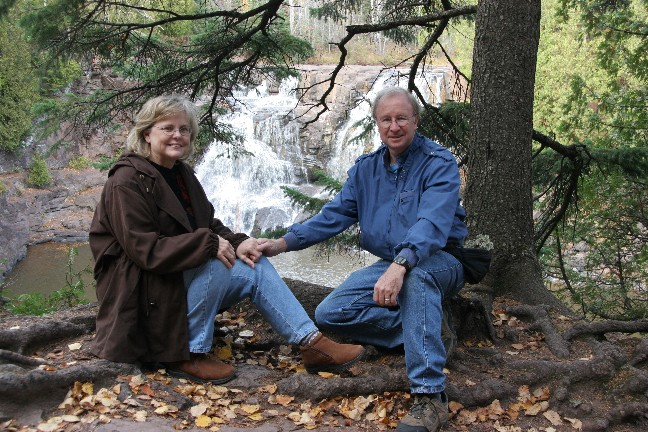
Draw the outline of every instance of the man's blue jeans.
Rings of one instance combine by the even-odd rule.
[[[215,318],[219,310],[228,308],[248,297],[273,329],[289,343],[297,344],[306,336],[318,329],[266,257],[262,257],[255,265],[254,269],[238,259],[230,270],[220,260],[212,259],[201,266],[184,272],[184,280],[187,293],[189,337],[189,351],[195,353],[203,353],[211,351],[214,332]]]
[[[464,284],[462,266],[455,258],[445,252],[439,251],[431,257],[421,261],[407,274],[402,288],[398,296],[398,306],[387,308],[376,304],[373,299],[374,284],[390,265],[392,261],[381,260],[367,267],[354,272],[317,307],[315,315],[319,328],[343,334],[360,343],[389,348],[404,345],[406,366],[412,393],[436,393],[445,390],[445,377],[443,370],[446,358],[444,345],[441,338],[442,302],[457,294]]]

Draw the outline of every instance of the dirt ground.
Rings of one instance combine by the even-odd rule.
[[[236,366],[237,378],[222,386],[202,385],[172,378],[162,369],[141,369],[133,365],[118,364],[95,358],[88,351],[93,338],[95,305],[84,306],[45,317],[0,316],[0,431],[160,431],[187,430],[280,432],[287,431],[391,431],[406,413],[410,403],[402,351],[384,352],[368,346],[366,358],[343,375],[305,373],[297,348],[284,344],[250,305],[245,303],[219,316],[214,354]],[[444,431],[600,431],[629,432],[648,430],[648,403],[647,344],[640,333],[616,330],[590,339],[567,334],[578,326],[563,316],[550,317],[562,340],[570,342],[568,355],[562,358],[551,351],[557,335],[513,302],[502,302],[490,318],[496,339],[467,337],[459,331],[459,343],[446,369],[451,418]]]

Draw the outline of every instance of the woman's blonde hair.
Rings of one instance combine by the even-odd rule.
[[[189,126],[191,130],[190,141],[187,152],[182,159],[189,157],[194,152],[194,144],[198,131],[197,110],[195,105],[184,96],[172,94],[174,95],[163,95],[147,100],[135,117],[135,124],[129,133],[126,142],[126,150],[148,158],[150,155],[150,144],[145,139],[144,134],[156,123],[168,117],[178,114],[185,114],[190,124]]]

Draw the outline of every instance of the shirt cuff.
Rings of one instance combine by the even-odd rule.
[[[398,256],[404,257],[407,261],[410,267],[411,268],[412,268],[416,265],[418,261],[417,257],[415,253],[412,249],[406,248],[402,248],[398,254]]]
[[[287,250],[285,251],[291,251],[298,250],[299,246],[299,240],[297,236],[292,232],[287,232],[283,237],[285,241],[287,246]]]

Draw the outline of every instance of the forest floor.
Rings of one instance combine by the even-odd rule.
[[[214,354],[235,365],[238,377],[222,386],[202,385],[170,377],[163,369],[142,370],[133,365],[114,363],[95,358],[88,352],[93,338],[96,304],[82,306],[43,317],[26,317],[0,313],[0,431],[162,431],[187,430],[279,432],[288,431],[391,431],[407,412],[410,401],[402,351],[384,352],[369,346],[366,357],[344,374],[306,374],[296,347],[285,345],[247,301],[219,316]],[[581,323],[501,298],[489,316],[493,338],[466,332],[466,325],[457,326],[459,342],[446,368],[450,419],[443,431],[601,431],[624,432],[648,430],[648,345],[643,334],[645,324]],[[306,292],[320,292],[303,303],[311,311],[323,287],[293,281],[289,284],[303,302]]]

